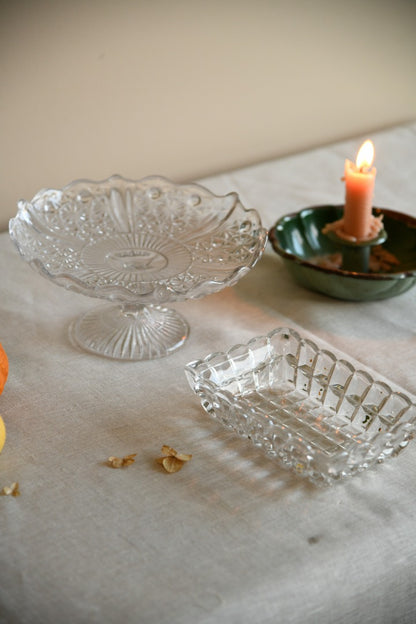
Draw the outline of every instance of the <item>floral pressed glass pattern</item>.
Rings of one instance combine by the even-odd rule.
[[[198,184],[176,184],[162,177],[152,176],[136,181],[113,176],[101,182],[86,180],[75,181],[62,189],[40,190],[31,201],[19,201],[17,216],[10,223],[10,235],[23,258],[35,269],[58,285],[92,297],[107,299],[112,303],[91,310],[72,324],[71,335],[76,343],[91,352],[118,359],[139,360],[158,358],[173,352],[185,342],[189,331],[187,322],[174,310],[164,307],[165,303],[201,297],[234,284],[256,264],[264,249],[268,232],[262,227],[258,213],[243,207],[236,192],[219,197]]]

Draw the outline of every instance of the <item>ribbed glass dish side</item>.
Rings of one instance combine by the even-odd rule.
[[[416,420],[416,405],[403,393],[394,391],[384,382],[375,380],[368,372],[356,369],[351,363],[318,346],[289,328],[278,328],[266,336],[256,337],[246,345],[237,345],[225,353],[215,353],[189,364],[185,370],[189,383],[208,413],[241,436],[249,439],[269,456],[314,482],[328,484],[361,471],[400,452],[414,435]]]

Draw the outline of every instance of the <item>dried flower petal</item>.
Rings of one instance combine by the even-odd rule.
[[[161,452],[168,456],[172,456],[177,458],[185,462],[190,460],[193,456],[191,454],[187,454],[179,453],[174,449],[173,448],[166,445],[165,445],[163,446],[162,447]]]
[[[172,473],[177,472],[182,468],[185,462],[189,461],[193,457],[189,454],[178,453],[175,449],[167,445],[162,445],[161,451],[166,455],[163,457],[159,457],[156,461],[163,466],[168,473]]]
[[[173,456],[169,456],[162,458],[162,464],[165,469],[168,473],[173,473],[177,472],[183,467],[184,463],[184,462],[180,460]]]
[[[188,461],[192,458],[192,455],[190,454],[177,453],[175,457],[183,462],[187,462]]]
[[[126,467],[131,464],[135,462],[135,458],[137,454],[138,453],[134,453],[134,454],[127,455],[122,458],[117,457],[113,456],[110,456],[107,461],[108,465],[113,468],[121,468]]]
[[[6,496],[10,495],[15,497],[20,496],[19,482],[15,482],[10,485],[11,486],[6,486],[2,489],[1,494],[2,495],[6,495]]]
[[[161,452],[166,455],[171,456],[176,456],[177,452],[176,450],[171,447],[167,445],[163,445],[161,449]]]
[[[122,465],[122,458],[119,458],[114,456],[110,456],[107,461],[110,466],[114,468],[120,468]]]

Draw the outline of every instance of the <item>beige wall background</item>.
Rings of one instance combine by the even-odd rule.
[[[416,116],[416,2],[412,0],[203,0],[31,1],[0,1],[0,95],[1,117],[0,172],[0,229],[5,229],[19,198],[29,199],[42,187],[59,187],[81,176],[99,180],[117,172],[132,179],[159,172],[178,181],[197,179],[220,172],[413,120]]]

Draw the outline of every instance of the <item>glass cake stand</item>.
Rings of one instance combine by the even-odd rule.
[[[183,344],[189,333],[188,324],[179,313],[161,304],[202,297],[234,284],[254,266],[263,253],[267,238],[267,230],[262,227],[258,212],[244,208],[235,192],[219,197],[198,184],[179,185],[157,175],[134,181],[115,175],[103,181],[78,180],[61,189],[45,189],[38,192],[31,201],[19,201],[17,216],[10,221],[10,235],[22,257],[35,269],[56,284],[88,296],[106,299],[113,302],[93,309],[74,321],[71,327],[71,338],[84,349],[103,356],[126,360],[142,360],[158,358],[173,352]]]

